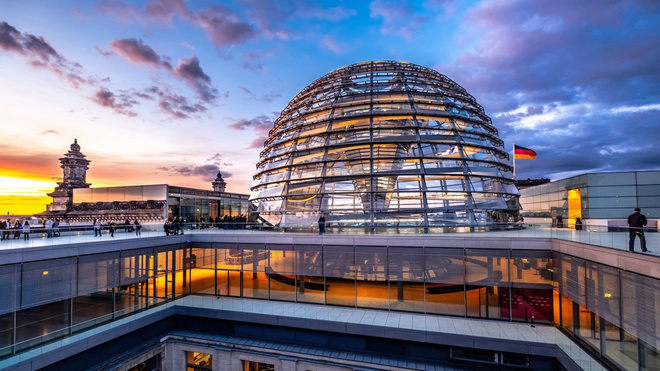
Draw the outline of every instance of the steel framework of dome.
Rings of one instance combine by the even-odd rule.
[[[285,108],[271,129],[255,173],[250,200],[253,219],[284,228],[313,228],[322,212],[330,229],[360,228],[372,233],[383,228],[421,232],[446,231],[453,228],[484,226],[513,220],[518,214],[518,192],[512,180],[512,170],[501,139],[484,110],[466,90],[447,77],[434,70],[410,63],[389,61],[372,61],[352,65],[332,71],[304,88]]]

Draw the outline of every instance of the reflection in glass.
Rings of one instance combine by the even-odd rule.
[[[482,107],[458,84],[434,70],[408,63],[388,61],[374,61],[351,65],[334,71],[314,81],[290,102],[274,124],[258,164],[250,197],[252,218],[273,226],[314,229],[320,213],[325,213],[328,226],[333,232],[392,233],[467,232],[471,227],[499,228],[498,223],[518,221],[517,189],[513,185],[512,173],[502,141]],[[307,188],[304,193],[294,185],[295,181],[309,179],[325,181],[326,187]],[[341,194],[326,185],[342,182]],[[450,218],[434,218],[438,213],[451,214]],[[306,198],[316,202],[295,203]],[[344,193],[352,194],[352,201]],[[359,219],[352,214],[362,214]]]

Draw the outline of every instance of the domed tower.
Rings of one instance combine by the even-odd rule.
[[[219,171],[216,178],[212,183],[213,191],[220,192],[225,192],[226,184],[227,183],[223,180],[221,172]]]
[[[58,182],[58,187],[55,188],[54,192],[47,194],[54,199],[51,204],[47,206],[47,212],[66,212],[72,204],[73,188],[89,188],[91,184],[86,183],[86,171],[91,161],[86,159],[86,156],[80,152],[80,147],[77,142],[77,139],[74,139],[74,143],[70,145],[70,149],[60,160],[63,171],[63,178],[62,182]]]
[[[333,71],[311,83],[290,102],[275,122],[258,163],[251,194],[252,217],[276,226],[311,228],[321,212],[325,214],[329,228],[371,230],[396,228],[414,232],[457,230],[507,221],[518,213],[518,192],[513,182],[512,171],[503,143],[484,110],[464,88],[435,70],[404,62],[374,61],[352,65]]]

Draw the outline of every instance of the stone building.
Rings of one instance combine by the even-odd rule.
[[[166,219],[179,217],[188,222],[213,219],[225,216],[237,216],[248,212],[248,195],[224,192],[227,184],[219,171],[212,184],[213,190],[198,189],[161,184],[90,188],[91,184],[86,182],[86,171],[90,162],[81,152],[76,139],[68,152],[62,159],[63,179],[55,190],[47,195],[53,198],[53,202],[47,206],[47,211],[36,215],[40,217],[57,218],[66,223],[75,223],[90,224],[96,219],[107,220],[112,219],[118,222],[138,220],[143,223],[163,223]]]
[[[70,149],[60,160],[63,171],[63,178],[54,191],[47,195],[53,198],[52,204],[47,205],[47,211],[41,215],[48,216],[57,216],[63,214],[71,210],[73,197],[73,189],[80,188],[89,188],[91,184],[86,182],[86,172],[91,161],[86,159],[86,156],[80,152],[80,146],[77,142],[77,139],[74,139],[74,143],[71,144]]]

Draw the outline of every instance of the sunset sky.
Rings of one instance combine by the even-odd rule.
[[[142,1],[68,1],[0,0],[0,215],[42,212],[50,199],[44,195],[53,190],[62,176],[59,160],[76,138],[91,164],[86,180],[94,186],[166,183],[208,189],[218,170],[222,171],[230,192],[248,193],[264,139],[280,111],[305,86],[333,69],[368,60],[401,60],[436,69],[467,89],[487,111],[510,153],[513,143],[536,150],[537,160],[517,160],[517,178],[562,178],[587,172],[660,169],[660,1],[560,0],[541,1],[515,0],[342,1],[264,0],[207,1],[160,0]]]

